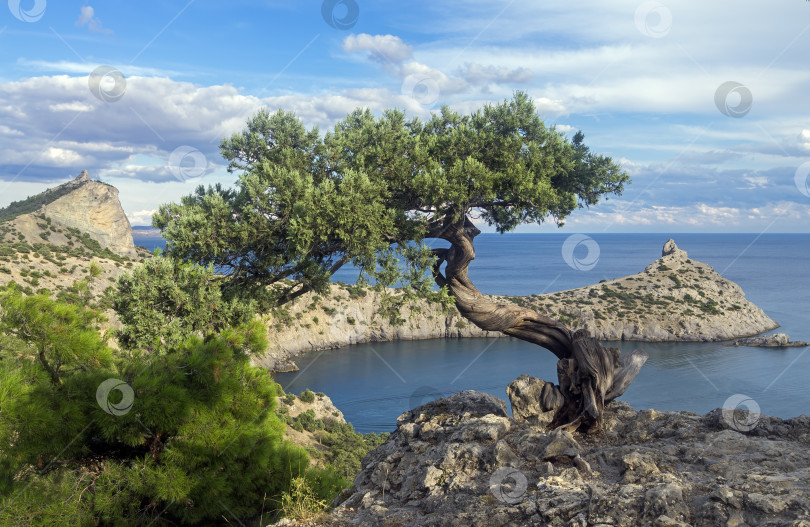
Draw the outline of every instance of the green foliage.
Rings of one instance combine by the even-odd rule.
[[[512,99],[465,116],[444,108],[427,122],[406,118],[402,112],[391,110],[376,118],[369,110],[355,110],[321,138],[317,129],[307,130],[292,113],[262,110],[248,121],[246,129],[221,142],[221,151],[239,177],[235,188],[201,187],[178,203],[162,205],[152,220],[167,240],[167,253],[183,260],[215,265],[227,274],[222,284],[225,298],[240,296],[257,299],[263,312],[313,290],[324,294],[331,275],[348,261],[361,270],[361,282],[349,290],[352,297],[364,294],[363,281],[371,282],[380,290],[387,314],[394,319],[400,307],[421,298],[450,305],[445,291],[433,291],[432,265],[435,260],[432,251],[421,242],[427,237],[441,237],[441,227],[475,213],[503,233],[523,223],[542,222],[549,218],[560,224],[577,207],[594,205],[603,194],[620,193],[628,178],[610,158],[590,153],[580,132],[570,141],[561,133],[544,125],[528,95],[518,92]],[[400,285],[401,292],[392,296],[385,288]]]
[[[300,400],[305,403],[313,403],[315,399],[315,395],[311,390],[307,388],[299,395]]]
[[[303,429],[308,431],[313,432],[318,429],[321,429],[325,426],[321,420],[316,420],[314,411],[311,409],[309,409],[304,412],[298,415],[297,420],[301,425]]]
[[[213,268],[184,263],[172,258],[155,256],[121,276],[107,298],[123,324],[123,328],[118,334],[119,342],[128,349],[139,348],[162,349],[175,347],[190,334],[204,334],[221,330],[227,326],[247,323],[253,316],[253,304],[249,302],[224,301]]]
[[[290,484],[290,490],[283,492],[280,501],[280,508],[284,517],[300,520],[308,520],[313,518],[326,509],[327,504],[324,500],[319,499],[312,487],[305,477],[300,476],[293,479]]]
[[[356,433],[351,423],[342,423],[332,420],[327,420],[324,424],[325,432],[317,432],[321,443],[329,447],[324,460],[335,469],[340,475],[351,482],[360,470],[362,460],[368,452],[382,445],[388,437],[388,433],[377,434],[373,433],[361,434]]]
[[[0,322],[0,333],[14,337],[24,344],[23,355],[31,360],[36,360],[54,385],[62,385],[63,376],[75,371],[92,371],[99,368],[107,368],[111,365],[112,356],[99,334],[93,327],[94,323],[104,319],[99,313],[79,305],[70,305],[53,300],[47,295],[24,296],[18,288],[12,286],[0,296],[0,307],[2,311]]]
[[[12,286],[0,295],[2,342],[0,357],[0,524],[151,525],[200,524],[258,518],[265,495],[279,500],[297,474],[314,474],[312,488],[317,494],[336,482],[332,474],[307,471],[307,456],[302,449],[282,441],[284,424],[274,412],[278,388],[266,371],[250,365],[249,355],[261,352],[267,341],[255,337],[256,327],[228,329],[204,339],[194,336],[160,354],[135,354],[114,358],[97,332],[88,328],[98,315],[80,306],[62,304],[45,296],[24,296]],[[118,389],[99,396],[99,387],[112,379]],[[126,403],[122,387],[131,388],[132,399]]]

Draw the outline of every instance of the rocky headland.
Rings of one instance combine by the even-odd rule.
[[[118,198],[118,190],[113,186],[91,179],[85,170],[77,178],[22,201],[13,203],[0,210],[0,286],[13,281],[29,292],[45,290],[52,292],[68,290],[78,281],[88,276],[91,264],[95,264],[98,275],[89,281],[90,294],[96,299],[124,272],[147,253],[144,249],[138,250],[134,244],[130,225]]]
[[[597,433],[585,436],[560,430],[548,431],[526,421],[508,417],[504,402],[486,393],[467,391],[417,407],[399,416],[396,429],[382,446],[367,455],[351,489],[337,498],[335,510],[328,516],[308,522],[282,521],[279,525],[513,526],[533,525],[584,526],[779,526],[810,527],[810,418],[803,416],[786,420],[753,414],[743,409],[717,409],[705,415],[682,412],[637,411],[621,401],[606,406],[603,425]]]
[[[120,256],[136,258],[138,254],[133,241],[131,227],[118,198],[118,190],[114,186],[90,179],[87,171],[82,171],[77,178],[37,195],[31,203],[36,209],[18,215],[8,221],[24,239],[28,244],[39,243],[45,240],[56,245],[65,245],[70,239],[65,235],[70,233],[71,229],[87,235],[98,243],[102,249],[107,249]],[[51,220],[45,230],[39,226],[43,216]],[[28,209],[21,207],[20,212]]]
[[[748,300],[739,285],[724,278],[709,265],[693,260],[670,239],[663,247],[662,256],[637,274],[571,290],[542,295],[520,296],[492,296],[496,301],[529,307],[566,323],[570,326],[587,328],[594,337],[604,340],[663,341],[722,341],[752,336],[777,328],[779,324]],[[262,364],[276,371],[295,370],[294,356],[305,351],[329,349],[365,342],[437,338],[500,337],[501,333],[484,331],[465,320],[455,309],[445,312],[433,305],[418,305],[403,314],[404,323],[394,324],[378,314],[379,294],[373,290],[334,283],[326,295],[306,294],[284,310],[284,316],[269,321],[276,326],[270,333],[271,351],[261,360]]]

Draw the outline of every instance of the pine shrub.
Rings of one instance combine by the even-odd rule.
[[[280,500],[284,494],[298,491],[289,487],[294,478],[308,474],[319,500],[340,489],[333,476],[308,469],[306,451],[283,440],[284,423],[276,413],[277,386],[267,372],[250,364],[250,356],[263,350],[267,344],[265,328],[258,322],[203,337],[193,336],[160,352],[114,354],[93,326],[99,314],[80,305],[70,305],[42,295],[24,296],[13,286],[0,294],[0,331],[3,337],[0,358],[0,525],[208,525],[226,520],[231,523],[256,522],[266,499]],[[98,389],[112,379],[117,388],[104,394]],[[128,389],[132,399],[124,400]]]

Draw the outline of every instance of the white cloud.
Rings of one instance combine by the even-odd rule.
[[[492,64],[483,64],[475,62],[467,62],[454,73],[448,73],[425,63],[415,60],[407,61],[413,54],[413,48],[394,35],[378,35],[360,34],[347,36],[342,43],[342,48],[345,53],[369,52],[369,57],[373,62],[382,64],[383,70],[402,82],[402,93],[425,104],[428,99],[431,104],[438,102],[445,103],[456,102],[455,97],[451,102],[451,96],[469,95],[474,89],[489,95],[491,85],[506,85],[512,87],[517,84],[525,84],[531,81],[535,74],[528,68],[520,66],[510,68],[499,64],[497,60]],[[423,89],[427,93],[408,93],[415,88]]]
[[[174,77],[181,75],[179,71],[134,65],[126,63],[120,64],[104,64],[92,62],[56,61],[38,60],[34,60],[19,58],[17,64],[27,69],[40,72],[88,75],[99,66],[107,65],[112,66],[121,71],[125,77],[132,76],[151,76]]]
[[[93,110],[94,106],[83,102],[77,101],[72,101],[70,102],[54,104],[50,105],[49,108],[52,112],[61,112],[65,111],[76,112],[88,112]]]
[[[79,27],[87,26],[88,29],[92,32],[97,32],[105,34],[113,34],[113,31],[104,27],[100,20],[95,16],[94,7],[87,5],[81,7],[79,17],[74,24]]]
[[[810,151],[810,130],[804,128],[799,136],[799,147],[803,150]]]
[[[157,209],[153,209],[151,210],[144,210],[134,211],[126,214],[129,220],[131,225],[137,226],[144,225],[152,225],[152,215],[157,212]]]
[[[487,65],[483,65],[475,63],[467,63],[461,69],[460,75],[468,82],[473,85],[485,85],[491,83],[505,84],[506,83],[527,83],[533,79],[534,75],[530,69],[523,67],[511,69],[501,66]]]
[[[87,77],[58,76],[36,77],[13,82],[0,83],[0,121],[13,125],[0,130],[7,137],[0,148],[0,179],[22,178],[49,181],[86,169],[96,173],[103,170],[122,170],[121,166],[128,164],[159,165],[139,173],[130,169],[129,175],[147,180],[168,180],[173,177],[164,166],[169,154],[178,146],[189,145],[203,152],[209,160],[219,160],[218,144],[221,138],[241,129],[249,116],[263,105],[260,99],[242,94],[232,86],[201,87],[190,83],[173,81],[167,78],[127,77],[124,96],[116,102],[105,103],[92,95],[87,83]],[[142,156],[145,160],[130,161],[136,156]]]
[[[16,129],[11,128],[5,125],[0,125],[0,134],[4,135],[15,136],[23,136],[24,134],[20,131]]]
[[[746,187],[743,187],[747,189],[764,188],[768,185],[768,176],[746,176],[748,175],[742,177],[750,185]]]
[[[802,204],[791,202],[769,202],[757,207],[718,206],[700,202],[675,206],[659,206],[627,203],[618,200],[612,203],[608,202],[587,210],[577,211],[566,220],[566,230],[570,231],[639,232],[643,231],[656,232],[667,230],[674,232],[758,232],[768,228],[773,232],[792,232],[799,228],[810,219],[810,204]]]
[[[378,61],[384,61],[393,64],[399,64],[412,56],[412,47],[404,43],[399,37],[392,35],[372,35],[363,33],[356,35],[353,34],[346,37],[342,43],[342,48],[345,53],[365,52],[369,52],[371,57]]]

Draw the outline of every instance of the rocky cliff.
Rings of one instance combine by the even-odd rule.
[[[401,315],[404,320],[402,324],[395,324],[378,313],[381,295],[373,290],[339,284],[331,284],[329,292],[325,295],[305,294],[283,311],[284,315],[268,319],[269,352],[255,362],[274,371],[290,371],[298,369],[293,359],[304,351],[331,349],[359,343],[399,340],[416,340],[437,338],[488,337],[501,337],[502,333],[486,332],[468,322],[454,309],[445,313],[438,306],[426,304],[404,309]]]
[[[510,302],[529,307],[562,321],[572,327],[584,327],[601,340],[673,341],[718,341],[751,336],[776,328],[778,324],[747,299],[739,286],[721,276],[709,265],[692,260],[670,239],[664,246],[661,258],[653,262],[641,273],[581,288],[549,294],[520,297],[497,296],[493,298],[502,303]],[[284,316],[270,321],[270,352],[261,361],[262,365],[277,371],[296,369],[293,358],[303,351],[329,349],[364,342],[437,338],[483,337],[502,337],[503,333],[482,331],[465,319],[454,309],[447,313],[431,305],[419,305],[403,314],[404,324],[397,325],[378,315],[379,295],[375,291],[346,285],[333,284],[329,293],[323,296],[306,294],[284,311]]]
[[[118,191],[115,187],[91,179],[86,171],[82,171],[80,175],[75,179],[22,202],[10,205],[8,209],[24,212],[8,220],[29,244],[46,242],[56,245],[67,245],[70,239],[65,235],[72,229],[85,234],[98,243],[102,249],[106,248],[118,255],[133,258],[138,256],[132,237],[131,227],[118,198]],[[50,220],[44,230],[41,225],[43,216]],[[34,206],[39,207],[34,210],[27,211]]]
[[[756,525],[810,527],[810,418],[804,416],[787,420],[751,414],[745,410],[719,409],[704,415],[682,412],[635,411],[626,403],[614,402],[605,409],[603,429],[590,436],[573,435],[559,430],[550,432],[508,416],[503,401],[488,394],[467,391],[420,406],[399,416],[396,428],[384,445],[368,454],[352,488],[336,500],[338,506],[329,517],[306,525],[490,526],[516,525],[601,526],[737,526]]]

